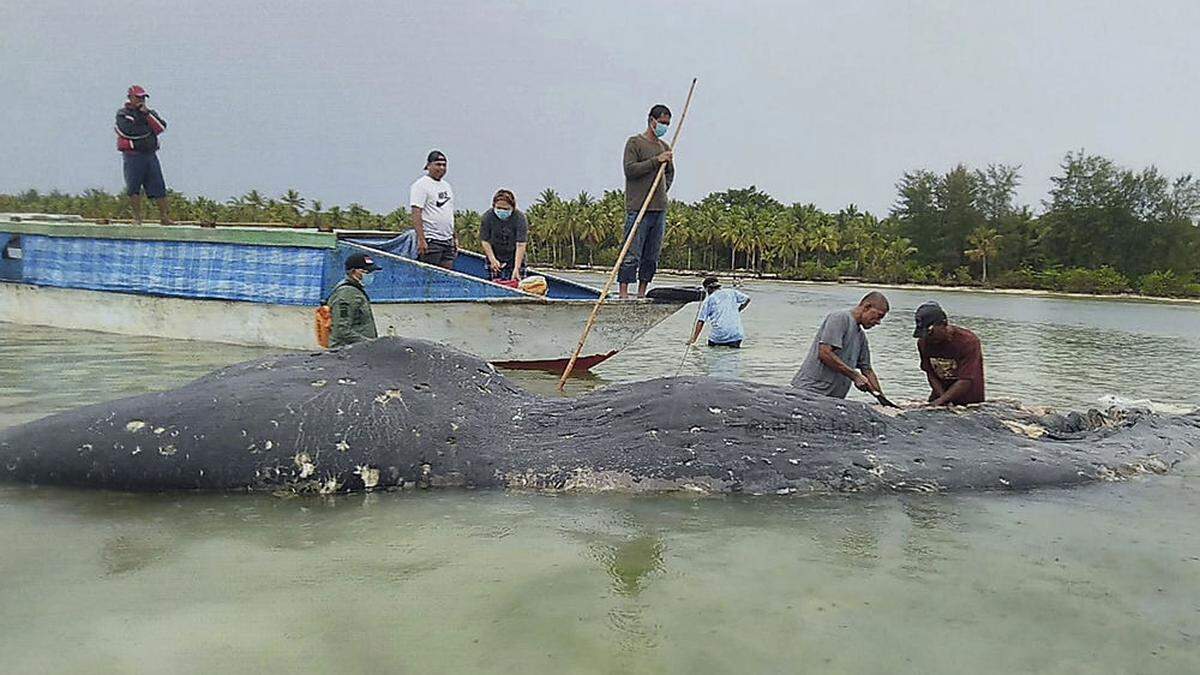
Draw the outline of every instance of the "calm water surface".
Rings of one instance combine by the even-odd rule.
[[[0,669],[4,672],[472,672],[486,672],[1179,673],[1200,672],[1200,468],[1193,460],[1172,475],[1078,489],[1016,494],[811,499],[575,496],[458,492],[283,499],[254,495],[135,495],[0,485]],[[953,321],[974,329],[984,340],[990,395],[1078,408],[1098,405],[1100,398],[1147,399],[1170,409],[1200,405],[1200,309],[1189,306],[940,292],[889,291],[894,313],[869,335],[877,369],[893,398],[924,396],[911,333],[911,310],[927,298],[942,300]],[[216,367],[267,353],[259,349],[69,332],[0,324],[0,427],[99,400],[176,386]],[[784,383],[791,378],[824,312],[853,304],[863,288],[747,282],[753,302],[745,315],[750,337],[744,350],[683,349],[692,315],[682,311],[591,376],[572,382],[571,391],[683,372]],[[523,385],[549,393],[553,377],[514,372]]]

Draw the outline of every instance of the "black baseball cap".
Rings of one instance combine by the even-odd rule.
[[[707,276],[704,280],[702,285],[706,289],[720,287],[720,282],[717,276]]]
[[[375,263],[373,259],[362,253],[355,253],[348,258],[345,264],[345,269],[348,271],[358,269],[363,269],[369,271],[377,271],[383,268]]]
[[[446,156],[441,151],[437,150],[433,150],[428,154],[426,164],[427,166],[432,163],[438,161],[447,161]]]
[[[921,304],[916,310],[915,315],[915,324],[914,337],[919,338],[925,338],[931,326],[947,323],[948,319],[946,314],[939,304],[932,301]]]

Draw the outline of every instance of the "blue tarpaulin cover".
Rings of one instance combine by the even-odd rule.
[[[220,243],[68,238],[27,235],[23,237],[23,281],[37,285],[197,298],[210,298],[293,305],[317,305],[322,299],[323,271],[328,251],[314,248],[250,245]]]
[[[353,242],[358,243],[409,259],[417,259],[417,249],[415,235],[415,230],[410,229],[391,239],[385,241],[348,239]]]

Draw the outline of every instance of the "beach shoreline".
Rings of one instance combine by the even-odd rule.
[[[874,288],[905,290],[923,290],[943,292],[964,292],[1031,297],[1106,300],[1184,305],[1200,305],[1200,298],[1183,298],[1163,296],[1153,296],[1134,293],[1114,294],[1084,293],[1026,288],[1002,288],[978,286],[951,286],[931,284],[874,283],[854,278],[846,278],[836,281],[826,281],[783,278],[773,273],[759,274],[699,271],[661,268],[657,273],[674,276],[702,278],[711,274],[735,281],[753,280],[770,281],[791,284],[802,284],[822,286],[868,286]],[[611,271],[610,267],[580,265],[572,266],[555,266],[539,265],[540,268],[557,272],[579,272],[600,273]]]

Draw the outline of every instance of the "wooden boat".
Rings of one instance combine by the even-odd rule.
[[[336,231],[255,226],[140,225],[87,221],[80,218],[0,214],[0,322],[292,349],[315,349],[314,310],[343,276],[345,258],[358,251],[367,252],[383,267],[368,290],[380,334],[402,335],[442,342],[506,367],[563,370],[599,293],[598,289],[545,273],[549,290],[544,297],[487,281],[484,256],[463,250],[451,271],[384,251],[384,242],[398,233]],[[687,303],[687,292],[662,300],[612,301],[604,307],[575,368],[584,371],[611,357]]]

